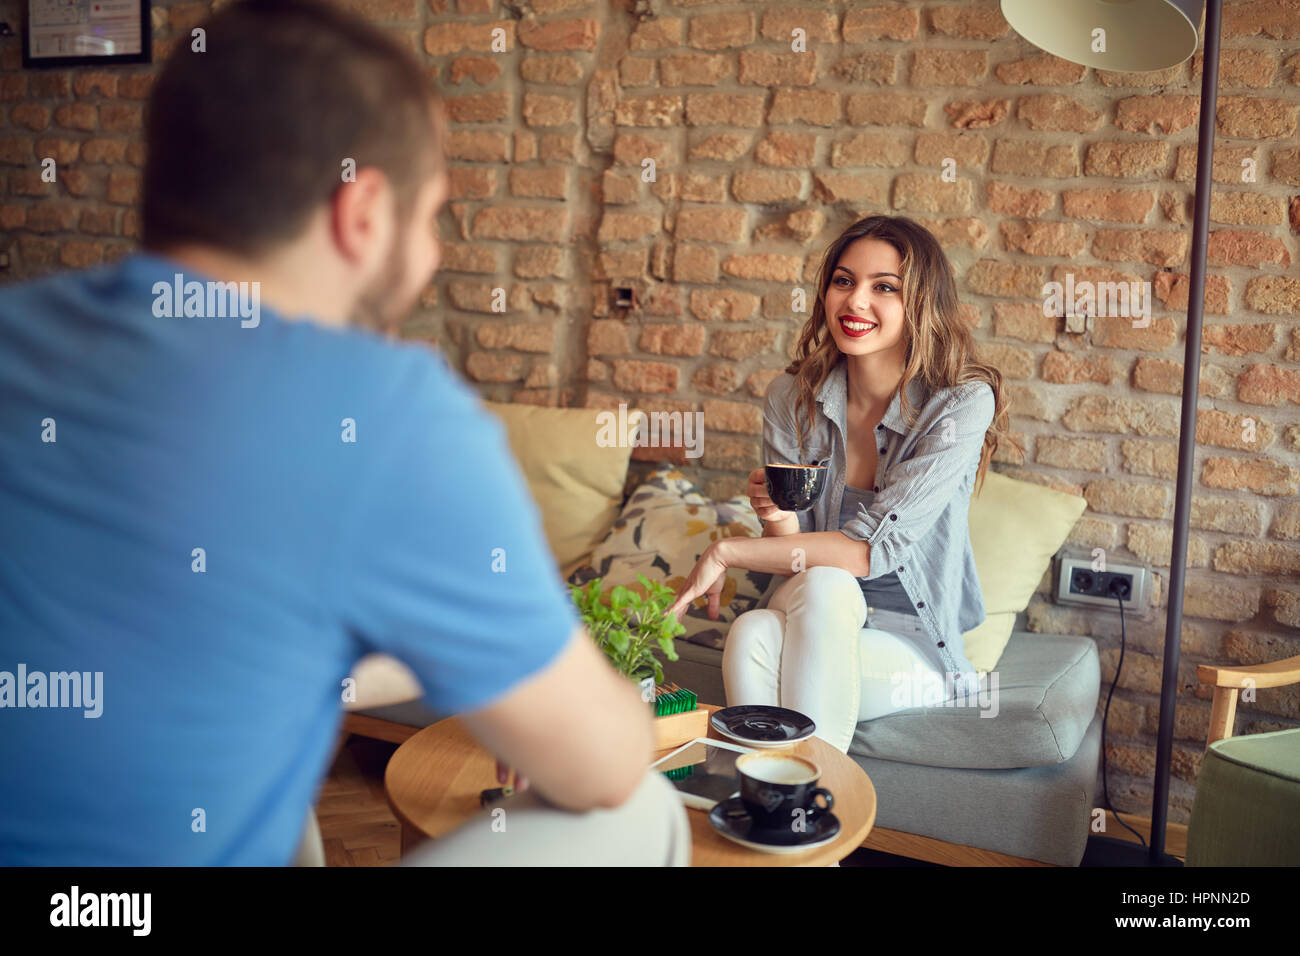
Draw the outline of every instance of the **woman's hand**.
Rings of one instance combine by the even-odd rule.
[[[780,510],[767,493],[765,468],[760,467],[754,470],[749,474],[746,492],[749,497],[751,505],[760,519],[766,522],[775,522],[797,517],[796,513]]]
[[[727,565],[721,556],[718,541],[708,546],[684,582],[673,605],[669,609],[668,613],[680,617],[693,600],[702,595],[708,594],[708,616],[715,621],[719,615],[721,593],[726,581],[725,573]]]

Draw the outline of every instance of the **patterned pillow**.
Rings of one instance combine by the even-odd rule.
[[[745,495],[718,502],[708,501],[674,464],[663,464],[635,489],[605,539],[595,547],[588,566],[580,567],[568,578],[570,584],[582,584],[600,576],[603,594],[620,584],[641,592],[636,575],[640,574],[678,590],[705,549],[711,542],[730,536],[760,537],[761,524]],[[739,614],[755,607],[771,580],[772,574],[731,568],[727,572],[717,621],[708,618],[706,597],[697,598],[681,620],[687,630],[677,638],[721,650],[729,626]]]

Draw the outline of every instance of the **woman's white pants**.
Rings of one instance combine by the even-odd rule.
[[[818,565],[791,576],[773,595],[767,608],[742,613],[731,625],[724,645],[723,674],[727,705],[758,704],[787,707],[809,716],[817,725],[816,735],[847,754],[858,723],[918,704],[906,691],[934,679],[937,671],[909,641],[893,633],[866,627],[867,607],[859,582],[845,569]]]

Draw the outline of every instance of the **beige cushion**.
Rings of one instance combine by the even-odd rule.
[[[615,520],[622,500],[631,451],[631,445],[604,447],[597,443],[599,409],[567,409],[518,404],[484,402],[484,406],[504,423],[511,449],[523,472],[540,513],[552,553],[564,578],[587,560]],[[628,411],[628,421],[634,424],[641,412]]]
[[[993,670],[1010,638],[1016,614],[1025,609],[1048,567],[1086,507],[1086,499],[1037,484],[1008,477],[988,469],[980,493],[972,496],[968,514],[971,542],[985,606],[986,621],[964,635],[966,656],[979,671]]]

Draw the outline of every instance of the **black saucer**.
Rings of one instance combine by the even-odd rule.
[[[839,835],[841,828],[840,822],[831,811],[810,809],[805,816],[807,827],[805,831],[799,832],[790,827],[765,828],[757,826],[740,797],[733,797],[715,804],[709,815],[710,823],[721,835],[739,844],[762,852],[779,853],[792,853],[829,843]]]
[[[738,705],[724,708],[715,712],[711,718],[712,726],[728,737],[753,747],[777,747],[807,739],[812,736],[816,728],[814,721],[806,715],[788,708],[764,705]]]

